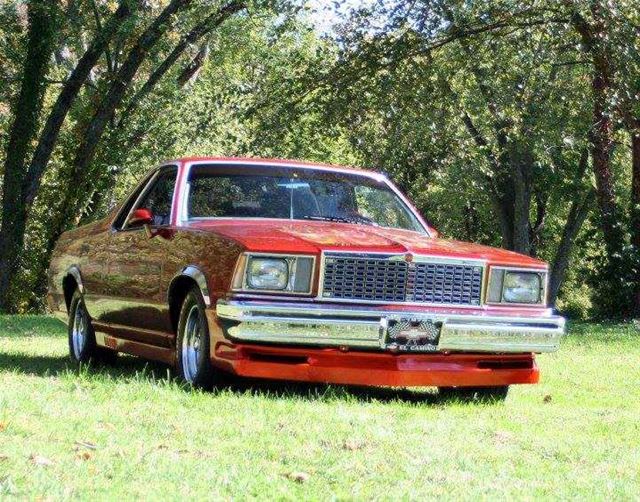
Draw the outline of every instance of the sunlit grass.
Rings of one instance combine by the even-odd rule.
[[[435,497],[458,498],[543,498],[633,499],[640,493],[640,333],[631,325],[575,325],[559,353],[539,357],[543,380],[538,386],[516,386],[504,404],[470,404],[440,401],[433,393],[386,389],[365,390],[331,386],[276,385],[243,385],[212,394],[190,391],[173,381],[166,367],[123,356],[113,369],[74,368],[68,361],[65,329],[52,318],[30,317],[0,317],[0,497],[57,499],[214,498],[312,498],[382,499]]]

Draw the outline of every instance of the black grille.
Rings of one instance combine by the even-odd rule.
[[[383,302],[406,302],[461,305],[480,305],[483,267],[479,265],[475,265],[429,262],[408,262],[381,255],[361,255],[327,254],[325,258],[324,276],[322,296],[328,298]]]

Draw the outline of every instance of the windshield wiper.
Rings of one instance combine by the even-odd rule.
[[[316,216],[306,215],[302,218],[315,221],[325,221],[346,223],[361,224],[374,226],[378,226],[375,222],[364,217],[352,217],[330,216]]]

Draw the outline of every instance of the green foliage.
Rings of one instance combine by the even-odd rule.
[[[446,235],[510,247],[555,262],[565,228],[571,228],[570,207],[588,197],[594,183],[591,172],[592,92],[592,67],[572,23],[573,7],[546,3],[534,4],[494,0],[479,2],[384,2],[355,13],[341,31],[343,48],[340,62],[333,70],[335,99],[340,105],[331,109],[349,132],[352,145],[366,164],[379,166],[391,173]],[[638,283],[638,250],[628,245],[620,259],[610,256],[602,246],[598,211],[589,211],[590,225],[588,252],[574,245],[570,275],[580,278],[573,284],[591,299],[583,303],[579,315],[624,316],[631,312],[631,292]],[[624,1],[618,9],[600,5],[607,16],[603,43],[611,44],[611,53],[620,52],[626,59],[617,61],[615,69],[636,64],[632,19],[637,13]],[[633,230],[626,215],[631,174],[628,153],[629,132],[620,130],[611,163],[619,206],[618,223],[628,241]],[[528,242],[518,244],[509,227],[516,229],[528,228]],[[621,123],[621,112],[612,91],[610,113]],[[619,88],[632,100],[626,75],[619,74]],[[560,294],[570,294],[566,287]]]
[[[46,283],[44,276],[57,231],[104,216],[154,164],[168,158],[189,155],[237,155],[295,158],[369,167],[387,172],[446,237],[513,247],[513,228],[530,227],[524,251],[553,263],[562,244],[573,204],[581,201],[594,187],[590,156],[593,100],[592,63],[571,20],[576,12],[594,24],[594,14],[588,5],[601,5],[605,37],[597,43],[606,49],[615,68],[608,112],[616,122],[612,169],[625,243],[621,265],[613,269],[601,234],[600,213],[594,203],[576,237],[558,306],[577,317],[614,316],[620,303],[637,284],[638,254],[632,243],[629,134],[621,104],[637,117],[640,62],[637,40],[638,13],[633,1],[583,3],[521,2],[515,0],[370,2],[344,10],[334,31],[321,37],[295,1],[252,1],[245,12],[228,20],[199,43],[191,45],[147,97],[135,105],[131,114],[124,113],[139,90],[185,34],[218,3],[202,0],[180,14],[164,38],[153,48],[116,111],[87,171],[75,174],[70,166],[93,113],[134,41],[169,1],[148,2],[123,24],[73,106],[63,128],[31,214],[19,272],[11,287],[15,311],[41,310]],[[117,7],[116,1],[66,2],[59,44],[49,74],[43,109],[49,110],[86,44],[97,32],[97,19],[103,22]],[[0,2],[0,147],[3,154],[25,49],[26,20],[24,2]],[[204,53],[204,62],[184,86],[180,75]],[[525,207],[517,224],[517,187],[524,187]],[[76,198],[67,189],[80,181],[89,187]],[[61,218],[70,204],[76,216]],[[518,172],[525,173],[525,183],[518,182]],[[509,230],[501,223],[505,213]]]

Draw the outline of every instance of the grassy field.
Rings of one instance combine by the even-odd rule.
[[[369,390],[324,386],[244,385],[213,394],[187,391],[169,378],[167,368],[123,356],[116,367],[106,370],[76,369],[68,363],[65,329],[53,319],[42,317],[0,317],[0,498],[129,500],[142,497],[164,499],[193,498],[418,499],[425,497],[472,498],[636,499],[640,494],[640,332],[633,325],[574,325],[559,354],[541,356],[542,382],[537,386],[516,386],[504,404],[480,404],[440,401],[434,393],[387,389]]]

